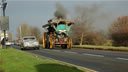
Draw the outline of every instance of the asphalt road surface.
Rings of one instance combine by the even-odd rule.
[[[81,66],[95,70],[99,72],[128,72],[128,53],[118,53],[110,52],[96,51],[86,50],[66,49],[57,48],[53,49],[45,49],[41,47],[40,50],[24,50],[35,54],[41,55],[39,56],[44,56],[58,60],[66,62],[77,65]],[[12,46],[15,48],[19,49],[19,47],[17,46]]]

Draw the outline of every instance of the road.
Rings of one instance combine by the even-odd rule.
[[[96,51],[86,50],[70,49],[72,50],[68,49],[63,49],[59,48],[51,49],[46,49],[42,48],[39,50],[25,50],[32,53],[37,54],[41,56],[44,56],[58,60],[66,62],[77,65],[81,66],[95,70],[99,72],[128,72],[128,53],[120,53],[108,52]],[[19,47],[15,46],[12,47],[19,49]]]

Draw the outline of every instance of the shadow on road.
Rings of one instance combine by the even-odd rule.
[[[37,68],[37,72],[84,72],[80,70],[75,67],[72,67],[58,64],[41,64],[34,66]]]

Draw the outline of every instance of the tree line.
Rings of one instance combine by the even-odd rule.
[[[89,8],[81,6],[77,6],[75,10],[75,18],[74,16],[72,20],[76,23],[72,26],[71,31],[71,35],[73,42],[73,44],[78,45],[104,45],[111,46],[109,45],[118,46],[128,46],[128,16],[123,16],[118,18],[114,21],[113,22],[108,29],[108,33],[107,33],[103,31],[98,32],[94,30],[93,29],[92,24],[96,23],[95,22],[95,19],[92,17],[95,17],[91,15],[95,14],[92,12],[97,12],[98,8],[97,10],[98,7],[93,6],[92,8]]]
[[[40,28],[36,27],[37,26],[32,26],[28,24],[20,24],[17,29],[17,35],[16,35],[18,39],[23,37],[26,36],[34,36],[38,39],[36,40],[40,40],[38,41],[42,43],[42,38]]]

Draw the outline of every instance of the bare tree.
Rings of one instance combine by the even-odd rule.
[[[17,29],[17,37],[20,38],[24,37],[25,36],[35,36],[37,39],[38,40],[40,41],[40,44],[42,40],[41,33],[40,29],[38,27],[27,25],[29,24],[20,24],[18,28]]]
[[[25,36],[31,35],[31,29],[29,25],[27,24],[20,24],[18,28],[17,29],[17,37],[20,38],[24,37]]]
[[[112,26],[110,28],[110,32],[109,30],[110,34],[110,35],[113,41],[113,45],[118,46],[128,46],[128,16],[124,16],[117,19],[117,20],[113,22]]]
[[[73,12],[75,12],[73,16],[73,21],[75,22],[75,26],[74,24],[71,29],[72,33],[73,43],[75,44],[79,44],[86,43],[84,41],[88,33],[88,32],[92,32],[92,25],[94,22],[95,21],[92,15],[96,13],[94,12],[97,12],[97,8],[98,10],[97,6],[87,7],[79,5],[75,7],[75,11]]]
[[[12,32],[8,32],[8,40],[11,41],[13,40],[13,37]]]
[[[41,33],[40,29],[37,27],[32,26],[31,29],[31,35],[35,36],[38,40],[40,39]]]

